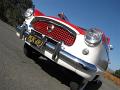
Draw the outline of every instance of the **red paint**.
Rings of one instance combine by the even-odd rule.
[[[102,38],[102,42],[108,45],[110,44],[110,38],[105,36],[105,34],[103,32]]]
[[[80,34],[85,35],[85,33],[84,29],[80,28],[79,27],[74,25],[69,22],[56,17],[52,17],[52,15],[50,18],[56,19],[65,23],[76,29]],[[45,16],[43,13],[36,9],[35,8],[34,15],[35,16]]]
[[[46,16],[44,14],[37,9],[35,9],[34,12],[34,14],[32,15],[37,16]]]
[[[111,38],[107,37],[107,42],[108,46],[110,43],[110,39]]]

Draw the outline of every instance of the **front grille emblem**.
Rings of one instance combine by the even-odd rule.
[[[52,32],[54,30],[55,26],[53,24],[49,24],[47,27],[48,32]]]

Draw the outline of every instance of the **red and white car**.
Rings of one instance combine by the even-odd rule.
[[[58,15],[60,17],[47,16],[42,13],[36,9],[29,8],[25,13],[25,20],[22,25],[17,27],[17,36],[25,41],[24,48],[24,52],[26,56],[31,57],[39,57],[41,54],[45,56],[54,62],[74,72],[83,78],[84,78],[82,82],[82,86],[77,84],[76,82],[71,82],[71,90],[81,90],[85,88],[90,82],[94,88],[96,84],[97,89],[101,86],[102,82],[98,80],[103,71],[107,69],[109,61],[109,51],[111,48],[110,43],[110,39],[101,31],[95,28],[92,28],[88,30],[84,29],[73,24],[69,22],[66,16],[62,13]]]

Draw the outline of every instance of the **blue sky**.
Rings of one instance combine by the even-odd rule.
[[[78,25],[87,29],[92,28],[90,27],[95,27],[99,28],[109,36],[111,40],[111,44],[113,45],[114,49],[114,50],[110,52],[110,58],[111,64],[108,66],[114,70],[119,69],[120,69],[120,0],[33,0],[34,3],[36,7],[37,8],[45,14],[49,16],[55,16],[60,12],[64,12],[68,17],[72,23]]]

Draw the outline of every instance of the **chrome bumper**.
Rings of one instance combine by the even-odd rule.
[[[96,66],[92,64],[88,63],[83,60],[80,59],[69,53],[64,50],[60,50],[57,56],[56,54],[57,59],[58,57],[57,61],[55,58],[56,63],[59,58],[60,59],[69,64],[73,66],[74,67],[78,68],[79,67],[85,70],[86,71],[92,72],[96,72],[97,70]],[[53,54],[54,56],[53,52],[54,53],[56,46],[48,42],[47,44],[46,42],[46,47],[45,45],[46,51],[47,51]],[[75,65],[77,66],[74,66]]]
[[[76,68],[80,68],[86,71],[95,73],[97,71],[97,67],[94,65],[84,61],[85,60],[83,60],[79,58],[78,58],[62,49],[61,48],[61,41],[59,44],[59,41],[56,45],[50,42],[47,42],[47,38],[45,37],[41,39],[44,40],[45,44],[44,42],[44,45],[43,45],[39,48],[33,45],[26,41],[25,42],[27,43],[35,49],[44,55],[45,51],[47,51],[52,54],[52,58],[55,62],[59,61],[57,60],[60,59]],[[21,34],[21,36],[27,37],[29,33],[25,31],[26,30],[22,27],[23,28],[17,28],[17,32],[20,32]]]
[[[52,59],[56,62],[60,59],[67,63],[76,68],[80,68],[86,71],[95,73],[97,71],[97,67],[95,65],[88,63],[81,59],[80,59],[69,53],[64,50],[60,49],[62,48],[58,46],[61,44],[55,45],[50,42],[46,42],[44,45],[39,48],[38,48],[31,44],[29,45],[31,46],[38,51],[44,55],[45,55],[45,51],[46,51],[52,54]],[[26,43],[30,43],[28,42],[26,41]]]

